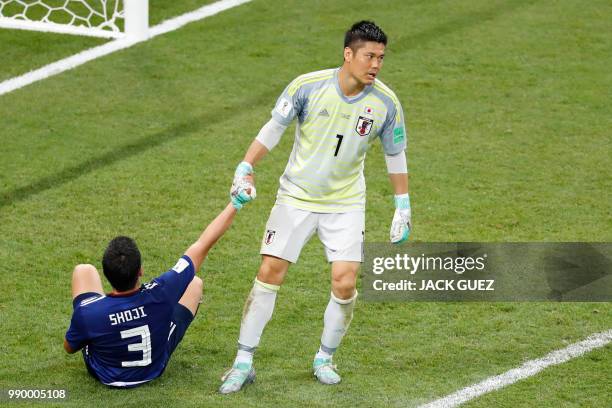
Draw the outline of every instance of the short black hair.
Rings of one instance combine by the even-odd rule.
[[[380,27],[379,27],[372,21],[363,20],[356,23],[345,33],[344,48],[349,47],[355,51],[355,45],[360,42],[371,41],[387,45],[387,37]]]
[[[126,291],[133,289],[138,279],[138,273],[141,267],[141,255],[136,243],[133,239],[126,236],[118,236],[110,241],[104,253],[102,261],[103,269],[104,274],[114,289],[118,291]]]

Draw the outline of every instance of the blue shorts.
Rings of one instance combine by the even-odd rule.
[[[189,309],[180,303],[177,303],[174,308],[171,320],[171,326],[170,333],[167,345],[168,351],[168,358],[170,357],[184,336],[194,317]]]
[[[73,310],[75,309],[77,304],[78,304],[82,301],[88,298],[99,296],[101,296],[101,294],[96,292],[85,292],[78,295],[74,298],[72,302],[73,306]]]

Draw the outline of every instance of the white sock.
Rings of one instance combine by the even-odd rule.
[[[353,297],[345,300],[336,298],[332,293],[324,315],[324,327],[321,339],[321,346],[315,358],[331,358],[333,354],[339,346],[344,335],[348,329],[353,316],[353,312],[357,296],[357,291]]]
[[[253,356],[253,352],[245,350],[239,349],[236,356],[234,363],[235,364],[242,363],[246,363],[250,365],[252,364]]]
[[[242,320],[238,344],[238,352],[234,364],[239,363],[245,363],[252,364],[253,355],[260,341],[260,338],[265,327],[272,315],[274,308],[276,296],[279,286],[265,283],[256,279],[252,289],[248,297],[244,307]]]
[[[315,358],[320,359],[330,359],[333,357],[333,353],[329,353],[327,349],[325,350],[324,351],[323,347],[320,347],[315,357]]]

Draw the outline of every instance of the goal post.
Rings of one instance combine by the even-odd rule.
[[[125,33],[128,37],[137,38],[146,38],[148,34],[149,25],[148,27],[149,20],[148,13],[148,0],[123,0],[124,6]]]
[[[122,38],[143,39],[148,36],[148,18],[149,0],[0,0],[0,28],[8,28],[60,33],[107,38]]]

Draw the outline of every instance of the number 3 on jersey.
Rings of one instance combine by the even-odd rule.
[[[335,151],[334,157],[337,157],[340,147],[342,143],[343,137],[344,136],[339,134],[335,137],[339,140],[338,141]]]
[[[122,361],[122,367],[148,366],[152,363],[151,356],[152,352],[150,331],[148,325],[144,325],[128,330],[124,330],[120,332],[122,339],[139,336],[141,337],[142,341],[138,343],[128,344],[128,351],[142,351],[143,355],[142,360],[130,361]]]

